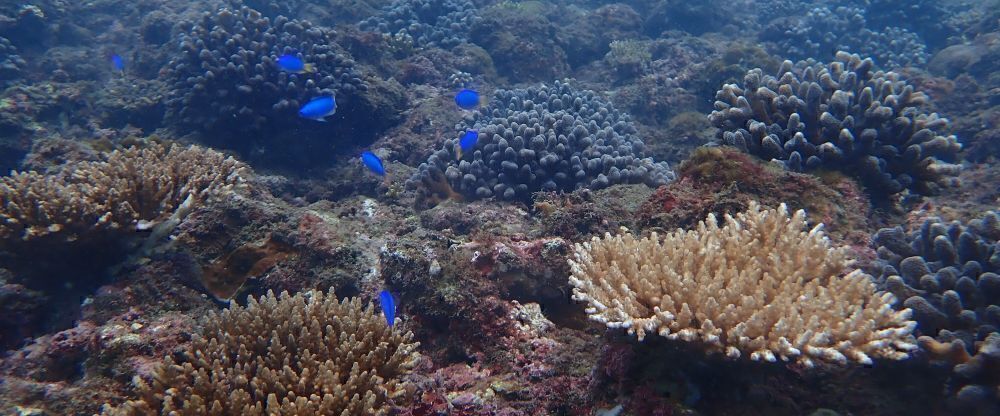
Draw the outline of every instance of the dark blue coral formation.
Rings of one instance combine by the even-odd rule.
[[[18,55],[17,50],[8,39],[0,36],[0,87],[6,86],[11,81],[20,77],[22,72],[26,66],[26,62]]]
[[[727,83],[716,95],[715,109],[708,118],[719,130],[717,138],[720,143],[733,146],[767,160],[776,160],[792,171],[825,169],[842,171],[856,177],[872,190],[891,195],[907,189],[921,193],[933,193],[941,183],[960,169],[954,163],[961,146],[954,135],[947,135],[949,121],[935,113],[926,113],[922,108],[928,99],[895,73],[876,70],[872,59],[862,59],[857,55],[839,51],[834,62],[826,64],[813,61],[783,62],[776,76],[765,75],[760,68],[748,71],[742,86]]]
[[[924,41],[916,34],[902,27],[890,26],[874,29],[870,28],[866,18],[866,10],[858,7],[842,7],[833,8],[825,7],[816,7],[790,23],[778,22],[765,29],[763,38],[774,42],[778,52],[792,59],[824,59],[833,51],[841,50],[872,57],[881,67],[891,68],[912,65],[921,65],[927,62],[928,55]]]
[[[628,115],[620,112],[592,91],[575,89],[566,81],[556,81],[553,86],[543,85],[525,89],[497,90],[489,104],[466,117],[465,121],[456,125],[456,138],[447,140],[441,149],[432,154],[408,183],[411,188],[445,178],[452,189],[469,198],[476,199],[496,196],[506,200],[529,200],[535,191],[570,191],[581,188],[598,189],[621,183],[643,183],[654,186],[665,184],[675,177],[666,162],[655,162],[644,155],[644,145]],[[471,128],[479,131],[479,142],[475,148],[458,157],[458,137]]]
[[[330,30],[313,26],[309,23],[279,16],[272,21],[253,9],[243,7],[238,10],[223,9],[215,13],[206,13],[196,22],[185,22],[185,33],[180,36],[181,55],[169,63],[169,77],[172,81],[171,92],[167,99],[168,115],[185,129],[204,132],[241,133],[263,133],[276,130],[298,121],[296,113],[300,106],[316,96],[334,94],[340,103],[368,89],[354,67],[354,62],[347,52],[338,47]],[[315,68],[315,72],[298,74],[282,71],[275,61],[284,54],[296,55]]]
[[[881,229],[875,236],[879,257],[884,263],[882,277],[887,290],[904,300],[903,305],[913,310],[921,333],[939,338],[942,342],[958,339],[971,348],[974,342],[983,340],[991,333],[1000,331],[1000,244],[1000,215],[992,211],[966,224],[942,221],[936,218],[925,220],[919,229],[907,235],[901,227]]]
[[[395,0],[381,10],[379,14],[360,22],[360,26],[363,30],[376,31],[398,38],[405,39],[420,47],[437,47],[448,48],[466,42],[471,26],[480,20],[477,9],[473,3],[468,0]]]
[[[920,228],[908,234],[900,227],[880,229],[874,238],[882,267],[880,281],[887,290],[903,301],[902,305],[913,310],[913,317],[918,323],[917,331],[941,343],[947,343],[965,350],[965,354],[974,354],[971,359],[958,360],[949,388],[959,406],[990,406],[1000,410],[1000,303],[1000,215],[990,210],[981,218],[963,224],[956,221],[945,222],[935,218],[925,220]],[[922,345],[929,344],[922,338]]]

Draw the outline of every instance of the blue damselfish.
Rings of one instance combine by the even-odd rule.
[[[382,311],[388,325],[388,326],[392,327],[394,323],[395,318],[395,314],[396,308],[394,299],[391,293],[387,290],[383,290],[380,294],[380,303]]]
[[[309,73],[314,72],[313,65],[306,63],[301,59],[293,55],[284,55],[278,58],[277,63],[282,70],[295,73]]]
[[[315,98],[300,108],[299,113],[300,117],[320,121],[326,121],[325,117],[332,115],[336,112],[336,101],[332,95]]]
[[[456,104],[461,108],[466,110],[470,110],[476,108],[480,103],[481,99],[479,93],[473,90],[469,89],[463,89],[456,94],[455,99]]]
[[[118,72],[122,72],[124,69],[124,61],[122,57],[117,54],[113,54],[109,57],[112,64],[113,69]]]
[[[380,158],[376,155],[369,151],[363,151],[360,156],[362,161],[367,168],[374,173],[380,176],[385,176],[385,171],[384,166]]]
[[[463,154],[469,151],[475,147],[478,141],[479,135],[478,130],[468,130],[459,140],[458,158],[461,159]]]

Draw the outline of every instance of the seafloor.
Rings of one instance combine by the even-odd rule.
[[[11,172],[0,185],[0,415],[168,414],[507,415],[1000,415],[1000,215],[996,215],[1000,183],[1000,1],[760,0],[499,1],[495,0],[1,0],[0,10],[0,169]],[[299,108],[316,97],[333,95],[338,107],[324,122],[299,117]],[[460,108],[455,94],[467,87],[482,99]],[[309,65],[301,71],[278,65],[285,54]],[[382,159],[385,173],[357,156],[366,150]],[[471,144],[458,139],[473,129],[479,138]]]

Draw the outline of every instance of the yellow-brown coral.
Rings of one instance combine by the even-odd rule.
[[[359,299],[339,301],[332,292],[309,291],[291,296],[286,292],[279,297],[269,293],[258,302],[251,298],[246,308],[234,307],[208,317],[203,337],[194,338],[179,364],[168,357],[165,363],[155,371],[151,386],[138,380],[139,398],[116,409],[106,409],[105,414],[138,415],[176,414],[181,415],[381,415],[387,413],[389,400],[404,396],[406,385],[399,379],[411,371],[419,355],[415,351],[419,344],[411,341],[413,334],[389,327],[371,306],[364,307]]]
[[[153,144],[142,148],[133,147],[112,152],[103,161],[79,163],[65,168],[60,174],[48,175],[33,172],[16,172],[0,179],[0,243],[5,245],[18,240],[31,240],[44,237],[61,238],[70,241],[91,232],[118,229],[126,230],[146,227],[171,217],[179,208],[204,202],[227,193],[242,185],[249,170],[245,165],[221,153],[203,147]]]
[[[576,300],[589,302],[589,317],[613,328],[625,328],[642,339],[648,331],[673,339],[703,342],[710,350],[723,351],[732,359],[748,353],[753,360],[794,359],[809,367],[817,360],[843,364],[849,360],[871,364],[871,356],[903,360],[914,347],[911,310],[893,311],[895,298],[889,293],[877,293],[870,277],[858,270],[842,275],[850,262],[845,247],[833,247],[820,226],[806,232],[805,212],[800,210],[790,217],[783,203],[777,210],[763,210],[753,202],[747,212],[727,217],[721,228],[712,214],[693,231],[678,230],[661,238],[656,233],[639,240],[629,234],[592,239],[589,243],[576,244],[570,280]]]

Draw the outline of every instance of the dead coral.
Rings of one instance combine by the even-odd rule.
[[[278,298],[271,292],[257,301],[251,297],[247,307],[234,307],[208,317],[203,337],[196,337],[178,362],[168,356],[163,364],[154,374],[152,383],[138,382],[139,398],[115,409],[107,408],[104,414],[121,415],[192,414],[223,415],[386,415],[389,401],[405,396],[407,385],[399,379],[411,371],[419,355],[415,351],[419,343],[411,342],[412,334],[387,325],[370,304],[366,307],[356,298],[339,302],[332,292],[309,291],[291,296],[285,291]]]
[[[793,360],[810,367],[816,360],[844,364],[849,361],[871,363],[871,357],[903,359],[915,348],[909,310],[893,311],[894,295],[876,292],[871,278],[858,270],[842,275],[849,262],[846,247],[834,247],[818,225],[807,233],[804,210],[789,216],[783,203],[777,210],[763,210],[754,202],[745,213],[725,217],[725,223],[721,228],[712,214],[694,230],[668,233],[661,242],[657,233],[640,240],[629,234],[594,239],[576,246],[574,258],[570,260],[574,299],[590,303],[587,312],[592,319],[637,335],[640,340],[650,331],[668,338],[703,342],[710,350],[723,351],[732,359],[748,353],[753,360]]]

